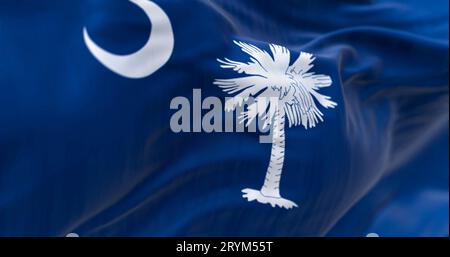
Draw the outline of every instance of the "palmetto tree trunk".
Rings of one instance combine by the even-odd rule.
[[[279,191],[281,177],[284,160],[285,148],[285,113],[283,108],[278,108],[276,112],[275,112],[272,130],[272,144],[271,155],[269,165],[266,174],[264,183],[261,189],[261,193],[265,196],[276,197],[281,198]]]
[[[285,149],[285,112],[282,107],[277,109],[274,116],[274,120],[272,124],[272,147],[270,161],[266,174],[264,183],[261,189],[257,190],[248,188],[242,190],[244,199],[246,198],[250,201],[256,200],[261,203],[269,203],[272,207],[279,206],[289,209],[297,205],[292,201],[282,198],[279,190],[284,159]]]

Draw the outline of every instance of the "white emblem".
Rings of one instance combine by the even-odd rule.
[[[333,108],[338,105],[329,97],[318,93],[319,88],[328,87],[332,84],[331,78],[325,75],[315,74],[309,71],[313,66],[314,58],[312,54],[301,52],[297,60],[290,67],[290,52],[287,48],[273,44],[269,45],[272,55],[251,44],[234,41],[236,45],[240,46],[241,50],[250,56],[250,61],[246,63],[234,61],[226,58],[222,60],[218,59],[222,68],[230,69],[248,75],[230,79],[217,79],[213,82],[229,94],[235,95],[225,103],[225,111],[232,111],[254,96],[254,102],[249,104],[247,110],[242,112],[240,116],[241,122],[246,122],[247,127],[257,116],[263,122],[263,126],[272,126],[273,131],[271,156],[264,183],[260,190],[247,188],[242,190],[244,197],[251,201],[256,200],[261,203],[269,204],[273,207],[277,206],[289,209],[297,206],[297,204],[281,197],[279,189],[285,151],[285,117],[289,122],[289,127],[301,125],[306,129],[315,127],[318,122],[323,120],[323,114],[317,106],[316,102],[326,108]]]
[[[147,77],[163,66],[169,59],[172,53],[174,45],[174,37],[170,20],[164,11],[156,4],[150,1],[144,0],[129,0],[133,3],[140,7],[146,14],[150,20],[152,27],[150,35],[146,44],[139,50],[133,54],[125,55],[117,55],[106,51],[97,45],[90,37],[86,28],[83,29],[84,39],[86,45],[94,57],[105,66],[114,72],[124,77],[134,79]]]

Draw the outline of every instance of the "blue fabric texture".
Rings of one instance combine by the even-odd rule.
[[[384,236],[449,236],[448,98],[449,25],[448,0],[379,1],[359,0],[262,1],[252,0],[153,0],[170,18],[175,42],[172,55],[165,65],[146,78],[131,79],[118,75],[100,63],[87,48],[82,34],[85,26],[95,42],[112,53],[124,55],[137,51],[146,43],[153,26],[139,6],[125,0],[68,1],[2,0],[0,4],[0,236],[63,236],[71,232],[84,236],[364,236],[370,232]],[[170,101],[179,95],[191,99],[194,88],[201,89],[202,97],[216,96],[222,99],[227,95],[213,83],[215,79],[236,77],[237,72],[221,68],[217,58],[248,62],[248,55],[242,52],[233,40],[247,43],[269,52],[271,43],[286,47],[294,57],[304,51],[315,55],[314,72],[331,76],[333,85],[320,90],[338,104],[335,109],[322,109],[325,121],[306,131],[302,126],[286,128],[286,150],[280,189],[283,195],[299,205],[289,210],[243,199],[241,189],[262,187],[272,145],[258,143],[258,133],[174,133],[168,124],[175,110],[170,109]]]

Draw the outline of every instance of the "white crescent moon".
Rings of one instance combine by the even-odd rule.
[[[174,43],[174,36],[170,20],[164,11],[156,4],[151,1],[145,0],[129,0],[133,3],[140,7],[148,17],[152,25],[151,32],[147,42],[141,49],[134,53],[127,55],[119,55],[108,52],[97,45],[90,37],[85,26],[83,29],[84,40],[87,47],[95,58],[105,66],[114,72],[125,77],[135,79],[147,77],[163,66],[169,59],[173,51]]]

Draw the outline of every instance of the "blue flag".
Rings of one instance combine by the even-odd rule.
[[[448,167],[449,26],[448,1],[364,0],[246,1],[98,0],[60,1],[4,0],[0,2],[0,236],[7,236],[117,236],[367,236],[448,236],[449,202]]]

